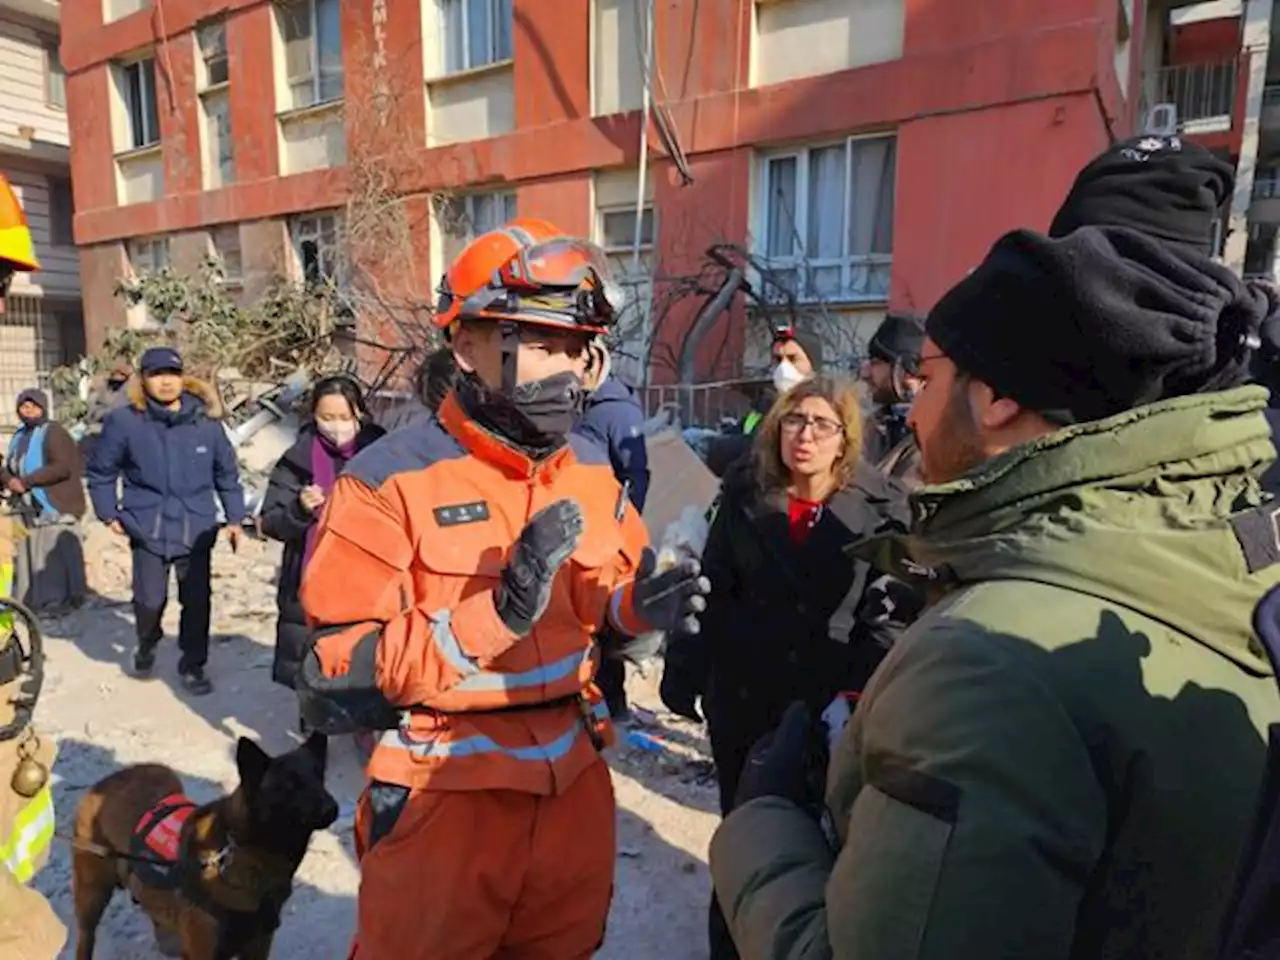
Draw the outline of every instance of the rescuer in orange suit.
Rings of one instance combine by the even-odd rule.
[[[298,680],[305,718],[322,733],[383,730],[368,765],[369,784],[358,806],[356,832],[362,875],[353,957],[362,960],[572,960],[592,955],[603,940],[613,881],[615,808],[610,774],[598,751],[612,735],[607,708],[590,682],[598,655],[591,638],[609,623],[629,636],[655,629],[695,630],[709,585],[694,559],[657,573],[644,526],[613,476],[606,451],[569,433],[581,407],[583,354],[590,338],[608,331],[622,302],[601,250],[542,221],[522,219],[476,238],[450,267],[440,285],[436,322],[449,330],[461,377],[435,416],[424,417],[376,442],[348,463],[325,510],[301,595],[316,641]]]

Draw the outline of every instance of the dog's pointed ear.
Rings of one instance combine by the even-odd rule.
[[[306,750],[310,752],[322,771],[326,770],[328,737],[320,733],[312,733],[303,745]]]
[[[271,757],[255,742],[243,736],[238,739],[236,759],[241,784],[250,790],[256,789],[261,782],[271,761]]]

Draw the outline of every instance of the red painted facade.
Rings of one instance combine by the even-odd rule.
[[[704,248],[717,241],[746,242],[752,220],[755,149],[865,132],[896,131],[898,139],[891,306],[923,311],[979,260],[999,233],[1018,226],[1044,227],[1082,163],[1131,128],[1134,107],[1124,99],[1114,71],[1116,0],[903,0],[904,55],[896,61],[758,88],[748,87],[751,0],[657,0],[657,53],[670,111],[696,180],[681,187],[655,136],[650,137],[662,269],[668,276],[694,269]],[[256,0],[158,0],[153,8],[104,25],[101,0],[63,0],[63,49],[72,130],[77,242],[85,252],[132,236],[193,230],[219,223],[254,221],[342,205],[348,176],[342,168],[279,178],[269,4]],[[590,232],[592,171],[637,164],[640,113],[590,116],[590,0],[514,0],[515,130],[492,139],[433,148],[403,146],[426,143],[425,97],[407,98],[396,114],[394,160],[400,181],[423,213],[431,191],[514,184],[521,214],[548,217],[572,231]],[[166,197],[157,203],[117,206],[109,109],[110,62],[124,54],[156,47]],[[201,191],[192,43],[178,41],[200,19],[226,10],[238,182],[221,190]],[[386,0],[388,59],[404,87],[423,90],[421,0]],[[344,0],[342,8],[347,101],[368,96],[373,0]],[[742,353],[742,318],[735,316],[705,348],[708,359],[727,337],[726,361],[705,375],[728,375]],[[1132,90],[1138,90],[1145,3],[1136,0]],[[425,229],[414,243],[422,269],[412,285],[425,296],[431,287]],[[91,341],[108,315],[86,285],[86,309]],[[671,318],[662,330],[663,341],[679,342],[698,304],[690,304],[686,316]],[[380,149],[348,125],[348,153]]]

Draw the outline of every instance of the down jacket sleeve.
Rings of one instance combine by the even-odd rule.
[[[92,450],[86,469],[86,480],[94,512],[99,520],[106,522],[116,519],[119,513],[117,483],[125,464],[128,426],[122,418],[129,416],[127,409],[118,409],[106,418],[100,435]]]
[[[1067,711],[1026,657],[1029,644],[1021,638],[992,634],[967,621],[940,619],[910,632],[882,665],[831,759],[827,797],[843,845],[833,851],[817,822],[780,797],[756,799],[730,814],[712,840],[711,865],[716,890],[744,960],[864,960],[888,956],[902,960],[945,960],[976,956],[1013,960],[1065,960],[1070,957],[1084,884],[1102,855],[1107,832],[1107,807],[1087,750]]]
[[[216,424],[217,435],[214,462],[214,485],[226,515],[226,520],[229,525],[236,526],[242,523],[245,517],[245,504],[243,490],[240,483],[238,465],[234,448],[221,424]]]

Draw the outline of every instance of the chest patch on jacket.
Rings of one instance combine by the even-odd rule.
[[[433,513],[439,527],[448,527],[486,521],[491,517],[486,501],[477,501],[469,503],[450,505],[435,508]]]
[[[181,794],[173,794],[165,797],[143,815],[132,834],[130,854],[142,859],[131,864],[131,868],[146,885],[167,888],[177,883],[174,868],[179,859],[182,829],[196,808],[196,804]]]

